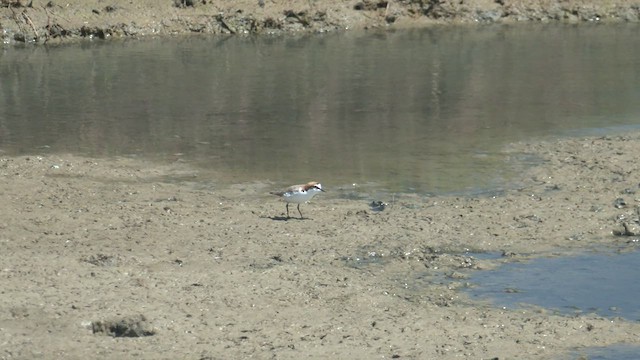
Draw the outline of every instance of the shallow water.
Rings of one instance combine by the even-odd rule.
[[[640,269],[636,266],[640,261],[640,251],[627,249],[623,253],[619,250],[588,253],[580,255],[555,258],[542,258],[522,263],[512,263],[501,266],[494,270],[474,272],[468,280],[472,285],[467,292],[474,299],[487,300],[498,306],[514,309],[532,306],[540,306],[564,315],[596,314],[607,317],[621,317],[630,321],[640,321],[640,286],[637,281],[640,276]],[[622,344],[603,347],[579,349],[568,355],[566,359],[618,360],[637,359],[640,347]]]
[[[614,345],[609,347],[589,348],[574,352],[568,359],[583,360],[637,360],[640,353],[640,347],[627,345]]]
[[[510,158],[499,152],[505,143],[551,136],[622,131],[640,126],[640,39],[636,25],[591,26],[542,25],[443,28],[390,32],[353,33],[286,38],[218,37],[134,41],[88,42],[77,46],[0,48],[0,152],[5,154],[70,153],[101,157],[133,156],[162,161],[182,160],[196,165],[221,184],[267,180],[286,183],[316,179],[331,187],[356,183],[390,191],[429,193],[463,192],[502,188],[527,162],[528,158]]]
[[[593,313],[608,317],[622,317],[631,321],[640,321],[640,282],[640,270],[637,265],[640,261],[640,251],[620,253],[616,252],[593,253],[556,258],[542,258],[523,263],[514,263],[501,266],[495,270],[474,272],[468,280],[473,286],[468,291],[471,298],[489,300],[499,306],[510,308],[531,305],[541,306],[565,314],[578,314]]]

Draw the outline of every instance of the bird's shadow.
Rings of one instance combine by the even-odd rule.
[[[304,218],[306,217],[300,218],[295,217],[277,216],[270,216],[266,218],[268,218],[275,221],[280,221],[299,220],[297,221],[304,220],[312,220],[309,218]]]

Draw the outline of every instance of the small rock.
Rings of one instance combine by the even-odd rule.
[[[626,201],[622,198],[617,198],[613,203],[615,207],[619,209],[622,208],[626,207],[627,205]]]
[[[463,279],[467,279],[468,277],[467,275],[456,271],[454,271],[446,276],[451,279],[459,279],[457,280]]]
[[[502,10],[500,9],[495,9],[497,10],[478,11],[477,13],[477,17],[478,21],[487,22],[496,22],[502,18],[504,14]]]
[[[567,237],[567,240],[574,241],[579,241],[584,239],[584,236],[581,234],[574,234]]]
[[[377,201],[375,200],[371,202],[370,206],[371,210],[376,211],[381,211],[385,210],[385,209],[388,204],[381,201]]]
[[[640,236],[640,225],[636,222],[625,222],[621,225],[623,225],[624,231],[621,235],[630,236]]]
[[[14,40],[20,42],[26,42],[26,37],[23,32],[18,32],[14,34]]]

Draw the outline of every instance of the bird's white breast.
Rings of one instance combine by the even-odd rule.
[[[294,191],[284,192],[283,197],[286,202],[293,203],[302,203],[306,202],[310,200],[316,195],[318,191],[314,191],[310,190],[308,191],[303,190],[299,191]]]

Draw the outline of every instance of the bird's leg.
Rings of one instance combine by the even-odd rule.
[[[290,218],[289,213],[288,207],[289,203],[286,203],[286,206],[287,218]]]
[[[297,207],[298,210],[300,215],[300,218],[303,219],[303,216],[300,210],[300,204],[298,204]]]

